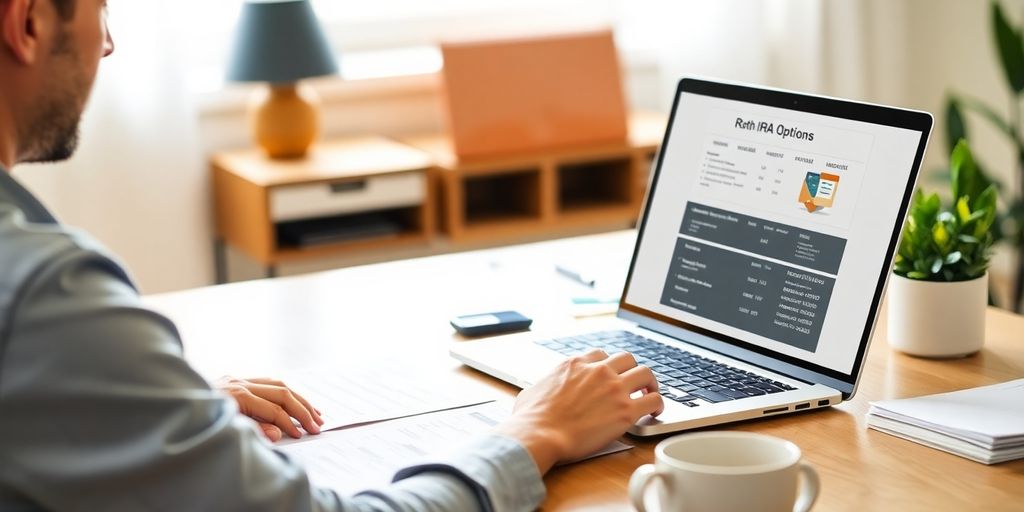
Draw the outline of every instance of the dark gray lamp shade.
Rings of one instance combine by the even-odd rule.
[[[229,62],[227,80],[243,82],[255,81],[277,83],[291,83],[306,78],[334,74],[338,72],[337,64],[312,8],[308,0],[248,0],[244,2]]]

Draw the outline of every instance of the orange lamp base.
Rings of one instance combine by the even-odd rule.
[[[289,84],[273,84],[267,89],[258,94],[251,108],[251,127],[256,143],[265,150],[269,157],[277,159],[302,158],[307,154],[309,148],[319,133],[318,99],[311,89],[295,83]]]

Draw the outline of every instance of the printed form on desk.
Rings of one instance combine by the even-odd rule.
[[[873,402],[867,418],[869,427],[880,431],[987,464],[992,464],[1024,457],[1024,378],[999,384],[914,398]]]
[[[507,400],[334,431],[276,443],[275,448],[299,461],[306,469],[313,485],[330,488],[346,495],[374,487],[387,486],[397,470],[455,451],[473,438],[484,435],[511,414],[512,404]],[[616,441],[586,458],[624,451],[632,447]]]
[[[445,369],[427,369],[407,361],[391,358],[364,362],[359,365],[348,365],[306,369],[290,373],[283,380],[319,410],[325,422],[321,429],[325,431],[490,402],[506,396],[466,377]]]

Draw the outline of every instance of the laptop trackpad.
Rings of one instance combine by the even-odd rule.
[[[505,381],[520,387],[525,387],[537,382],[549,374],[566,357],[556,352],[534,344],[532,338],[527,336],[514,336],[499,340],[475,342],[469,342],[453,349],[452,354],[470,366]]]

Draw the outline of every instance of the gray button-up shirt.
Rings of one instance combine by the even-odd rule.
[[[128,275],[103,247],[85,234],[62,225],[34,198],[0,167],[0,511],[42,510],[123,511],[149,510],[204,511],[472,510],[477,509],[520,510],[537,508],[545,493],[539,472],[526,451],[514,441],[498,436],[485,437],[450,458],[401,470],[391,486],[348,497],[311,486],[303,468],[267,443],[251,420],[239,414],[235,402],[216,391],[183,360],[179,336],[171,321],[143,306]]]

